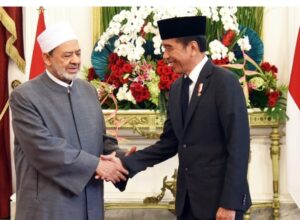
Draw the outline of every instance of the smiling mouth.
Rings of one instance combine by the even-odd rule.
[[[167,65],[172,67],[174,63],[174,62],[169,61],[168,60]]]

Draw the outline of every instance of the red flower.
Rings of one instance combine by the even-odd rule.
[[[271,70],[273,74],[278,73],[278,68],[274,65],[272,65],[271,68]]]
[[[277,74],[278,70],[276,66],[272,65],[271,67],[271,71],[274,78],[276,79],[277,78]]]
[[[272,65],[268,62],[263,62],[260,66],[262,70],[267,72],[271,72],[272,74],[275,79],[277,78],[277,74],[278,70],[276,66],[274,65]]]
[[[135,82],[133,82],[132,84],[131,82],[130,88],[131,92],[137,103],[141,103],[140,102],[148,100],[150,97],[150,93],[148,89],[146,87],[139,83]]]
[[[116,53],[112,53],[110,54],[108,59],[109,63],[111,63],[115,64],[118,59],[118,55]]]
[[[223,35],[222,44],[225,45],[226,47],[230,46],[235,36],[235,32],[233,30],[229,30],[229,32],[228,30],[224,36]]]
[[[167,90],[170,90],[171,86],[173,82],[172,81],[168,81],[166,85]]]
[[[118,69],[117,65],[111,65],[110,71],[111,70],[113,72],[117,70],[118,70]]]
[[[222,65],[230,63],[229,62],[229,58],[228,57],[224,57],[226,58],[212,60],[214,64],[218,65]]]
[[[280,92],[278,91],[272,91],[274,92],[269,92],[268,97],[268,106],[272,108],[273,107],[275,107],[280,96]]]
[[[162,59],[157,61],[157,66],[162,66],[166,65],[165,61]]]
[[[124,73],[131,73],[132,72],[132,68],[130,64],[126,63],[125,63],[122,68]]]
[[[127,76],[127,78],[124,78],[124,75],[123,75],[119,77],[119,82],[120,80],[121,84],[127,84],[129,80]]]
[[[161,91],[165,89],[166,87],[164,82],[160,81],[158,85],[158,86]]]
[[[144,87],[143,93],[142,94],[143,100],[148,100],[150,97],[150,93],[148,89]]]
[[[276,106],[277,100],[273,99],[269,99],[268,102],[268,106],[272,108]]]
[[[263,71],[270,72],[271,70],[271,66],[269,62],[263,62],[263,64],[262,62],[260,66]]]
[[[162,75],[163,73],[163,66],[158,66],[156,70],[156,71],[158,75]]]
[[[117,70],[112,73],[114,74],[116,78],[121,78],[119,77],[123,76],[123,73],[121,69]]]
[[[120,86],[120,85],[119,81],[114,81],[113,84],[115,87],[115,88],[119,88]]]
[[[164,67],[163,65],[162,72],[164,75],[169,75],[173,72],[172,71],[171,67],[165,65]]]
[[[167,65],[163,59],[156,61],[156,63],[145,60],[140,63],[130,63],[125,59],[121,57],[117,56],[117,54],[113,53],[108,57],[108,70],[105,76],[105,82],[112,85],[116,88],[113,93],[118,92],[118,88],[122,86],[123,84],[127,84],[133,96],[137,103],[145,102],[146,101],[150,101],[151,95],[147,86],[147,82],[151,81],[150,73],[156,65],[156,73],[159,77],[159,81],[158,86],[161,91],[168,91],[175,80],[177,80],[180,75],[176,73],[174,73],[171,67]],[[125,74],[129,74],[129,76],[124,79]],[[137,70],[135,69],[137,64]]]
[[[139,103],[143,101],[143,99],[142,95],[137,94],[137,95],[134,96],[135,95],[133,95],[135,99],[137,103]]]
[[[171,78],[173,82],[179,78],[181,76],[178,74],[173,72],[171,75]]]
[[[171,85],[180,75],[176,73],[173,72],[172,68],[165,63],[163,59],[159,60],[158,59],[157,64],[156,72],[160,77],[160,81],[158,86],[161,91],[165,90],[169,90]]]
[[[160,78],[160,81],[165,82],[167,82],[169,79],[170,78],[166,75],[162,75]]]
[[[87,77],[88,81],[91,81],[95,79],[96,77],[97,79],[97,76],[94,68],[92,67],[88,69],[88,76]]]

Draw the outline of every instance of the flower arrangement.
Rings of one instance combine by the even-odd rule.
[[[107,90],[103,89],[99,91],[99,96],[101,100],[106,99],[107,95],[112,91],[118,101],[117,106],[113,99],[111,99],[103,103],[104,108],[108,108],[112,106],[124,109],[155,109],[159,104],[164,103],[163,97],[166,97],[166,94],[169,90],[171,85],[179,76],[179,74],[173,72],[171,68],[161,59],[155,62],[149,59],[145,59],[129,62],[126,58],[120,57],[115,53],[110,53],[108,60],[107,72],[105,75],[104,82],[107,83]],[[97,89],[99,86],[99,81],[93,68],[91,68],[87,77]]]
[[[135,109],[159,109],[164,111],[170,86],[180,75],[173,72],[171,68],[164,63],[161,56],[164,50],[157,26],[157,20],[173,17],[202,15],[207,17],[207,31],[208,49],[207,54],[215,64],[221,65],[234,71],[239,78],[244,90],[247,103],[249,108],[260,108],[275,119],[285,119],[285,108],[284,96],[286,92],[286,87],[277,87],[277,68],[267,63],[262,63],[259,67],[256,63],[261,63],[263,55],[263,44],[254,31],[239,25],[236,17],[237,7],[219,7],[199,8],[193,7],[179,8],[133,7],[129,10],[124,10],[113,17],[108,27],[96,44],[92,56],[93,67],[88,71],[87,78],[98,90],[100,99],[104,108]],[[255,37],[255,44],[250,44]]]
[[[247,84],[249,91],[249,98],[250,106],[254,108],[259,108],[264,111],[273,118],[280,121],[283,121],[287,119],[286,112],[285,114],[286,108],[286,102],[287,86],[282,85],[277,87],[277,83],[278,79],[277,76],[278,71],[277,67],[267,62],[262,62],[259,67],[259,73],[252,75],[248,76]]]

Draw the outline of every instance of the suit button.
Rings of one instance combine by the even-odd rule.
[[[185,168],[185,171],[188,171],[188,168]]]
[[[183,144],[183,148],[187,148],[187,145],[185,144]]]

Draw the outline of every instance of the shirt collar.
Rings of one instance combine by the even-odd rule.
[[[201,62],[197,64],[189,75],[189,78],[194,82],[192,83],[196,83],[202,69],[205,64],[208,60],[207,56],[206,56],[200,61]]]
[[[55,77],[53,74],[46,69],[46,72],[50,79],[54,81],[56,83],[64,87],[69,88],[67,87],[72,87],[73,83],[73,79],[72,82],[69,84],[64,82]]]

